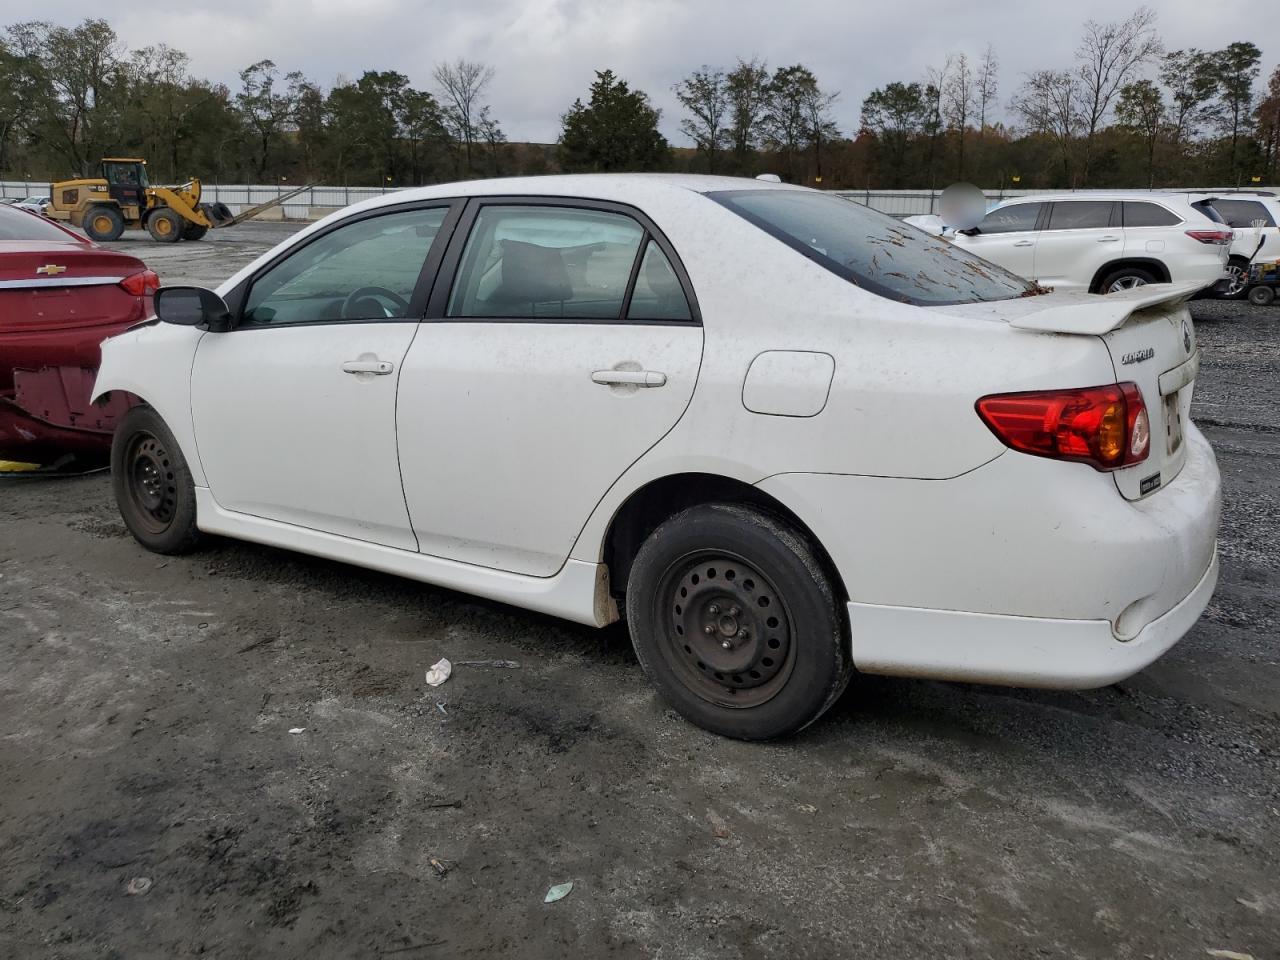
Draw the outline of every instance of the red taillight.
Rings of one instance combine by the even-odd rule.
[[[128,293],[134,296],[142,296],[151,294],[160,287],[160,281],[157,274],[150,270],[143,271],[126,277],[120,281],[119,285]]]
[[[1229,244],[1233,242],[1234,236],[1233,231],[1213,230],[1186,230],[1186,235],[1202,243],[1209,244]]]
[[[1140,390],[1134,382],[1078,389],[993,395],[982,398],[976,404],[977,413],[999,439],[1013,449],[1040,456],[1087,463],[1100,470],[1109,470],[1141,462],[1148,456],[1150,445],[1149,420]]]

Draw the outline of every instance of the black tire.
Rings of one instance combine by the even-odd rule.
[[[180,554],[194,549],[201,539],[196,524],[196,507],[193,480],[182,451],[164,422],[151,407],[137,406],[128,410],[119,423],[114,435],[111,453],[112,484],[119,509],[126,526],[137,541],[149,550],[163,554]]]
[[[197,223],[187,222],[182,231],[182,239],[186,241],[196,241],[202,239],[207,233],[209,228],[203,225]]]
[[[1248,298],[1250,303],[1257,306],[1267,306],[1273,303],[1276,297],[1275,288],[1271,286],[1259,285],[1252,288],[1248,293]]]
[[[158,242],[172,243],[182,239],[184,224],[182,217],[174,211],[167,208],[161,208],[154,211],[147,217],[146,226],[152,238]]]
[[[1104,294],[1115,292],[1119,290],[1159,282],[1156,276],[1148,270],[1135,267],[1125,267],[1114,271],[1103,278],[1098,287],[1098,292]]]
[[[110,242],[120,238],[125,228],[125,222],[122,213],[117,207],[100,204],[87,208],[82,221],[83,229],[90,240],[97,242]]]
[[[1233,274],[1230,279],[1221,281],[1212,288],[1213,295],[1216,299],[1227,300],[1243,300],[1249,295],[1248,272],[1248,259],[1232,256],[1229,261],[1227,269]]]
[[[626,598],[627,619],[638,661],[662,697],[690,722],[716,733],[743,740],[766,740],[793,734],[819,718],[845,690],[853,671],[841,609],[830,578],[811,543],[786,523],[751,506],[711,503],[690,508],[663,522],[641,546],[629,575]]]

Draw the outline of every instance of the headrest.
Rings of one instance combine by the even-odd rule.
[[[500,283],[488,299],[490,304],[515,305],[573,299],[573,289],[565,264],[559,250],[530,243],[512,240],[502,240],[501,277]]]

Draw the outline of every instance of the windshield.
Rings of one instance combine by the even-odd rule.
[[[716,191],[708,196],[837,275],[870,292],[893,300],[924,306],[1010,299],[1035,293],[1033,285],[983,259],[878,212],[835,195],[802,190]]]
[[[37,241],[76,242],[77,238],[69,234],[59,227],[39,216],[21,209],[15,209],[7,205],[0,205],[0,241]]]

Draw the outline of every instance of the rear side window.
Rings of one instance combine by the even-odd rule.
[[[682,286],[672,266],[656,242],[651,239],[647,245],[628,308],[627,319],[633,321],[665,320],[688,321],[692,319],[691,311]]]
[[[1113,203],[1109,201],[1067,201],[1053,203],[1047,229],[1058,230],[1097,228],[1107,228],[1111,222]]]
[[[76,243],[77,238],[36,214],[21,210],[10,209],[5,205],[0,207],[0,241],[34,241]]]
[[[1221,215],[1224,221],[1233,228],[1251,228],[1260,220],[1265,227],[1275,227],[1276,223],[1265,205],[1257,201],[1218,198],[1211,201],[1212,205]]]
[[[1035,229],[1043,204],[1039,203],[1024,203],[1009,205],[990,211],[978,225],[978,233],[985,234],[1020,232],[1027,232]]]
[[[1143,227],[1172,226],[1181,222],[1180,218],[1169,210],[1154,203],[1138,201],[1125,201],[1123,205],[1123,218],[1125,227]]]
[[[1008,299],[1033,293],[1031,285],[1001,268],[958,247],[844,198],[809,190],[777,189],[713,192],[709,197],[836,275],[875,294],[898,301],[920,305],[963,303]]]
[[[566,207],[489,205],[481,208],[467,242],[446,314],[456,318],[617,319],[622,315],[623,303],[645,230],[627,215],[604,211]]]

